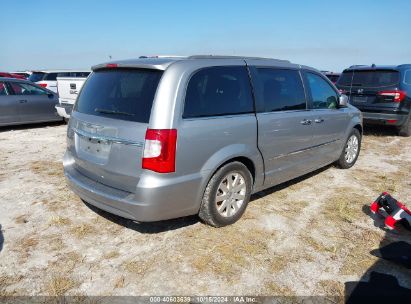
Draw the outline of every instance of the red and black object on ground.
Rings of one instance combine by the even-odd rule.
[[[397,223],[403,223],[411,230],[411,212],[405,205],[398,201],[394,198],[387,192],[383,192],[371,205],[371,212],[375,214],[376,213],[380,214],[384,216],[386,215],[385,224],[386,227],[391,230],[395,229]],[[386,214],[381,213],[381,209],[385,211]]]

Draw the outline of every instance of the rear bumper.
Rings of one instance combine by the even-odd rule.
[[[385,113],[381,113],[363,112],[363,118],[364,124],[372,124],[385,125],[400,126],[404,124],[407,118],[407,115],[403,114],[394,114],[396,113],[389,114]]]
[[[61,104],[61,103],[55,106],[55,107],[59,116],[66,118],[70,118],[71,113],[73,108],[73,105],[69,104]]]
[[[172,179],[165,183],[160,179],[153,178],[153,175],[147,178],[141,177],[134,194],[129,192],[110,187],[95,181],[82,174],[73,167],[74,162],[70,152],[66,152],[63,162],[66,179],[69,186],[73,192],[86,202],[98,208],[119,216],[141,222],[147,222],[163,220],[196,214],[199,209],[202,187],[201,187],[203,179],[200,174],[183,178]]]

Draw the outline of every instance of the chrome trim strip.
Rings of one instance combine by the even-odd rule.
[[[303,152],[315,149],[323,146],[327,146],[328,145],[336,142],[340,140],[338,139],[318,145],[303,149],[288,153],[289,154],[282,154],[269,159],[270,161],[273,160],[281,158],[287,156],[295,155]]]
[[[104,142],[116,143],[117,144],[129,145],[139,147],[143,148],[144,144],[145,143],[133,141],[118,138],[104,135],[99,135],[90,133],[76,128],[72,128],[75,133],[80,136],[83,137]]]

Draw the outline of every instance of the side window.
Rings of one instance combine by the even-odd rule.
[[[254,109],[248,73],[245,67],[212,67],[203,69],[195,73],[189,81],[186,94],[183,118],[188,118],[214,116],[247,113],[253,112]]]
[[[262,99],[263,109],[264,112],[284,111],[295,110],[306,110],[306,102],[303,84],[299,72],[295,70],[264,68],[257,68],[258,78],[261,85],[260,99]]]
[[[411,85],[411,70],[407,70],[405,73],[404,78],[404,83],[408,85]]]
[[[46,95],[49,93],[48,92],[42,89],[36,87],[29,84],[24,83],[20,83],[14,82],[15,83],[10,83],[15,95]]]
[[[4,96],[9,95],[7,90],[6,85],[4,82],[0,82],[0,96]]]
[[[307,72],[306,75],[308,86],[311,94],[312,108],[315,109],[336,109],[338,104],[338,95],[328,82],[325,81],[322,77],[318,75],[313,73]]]

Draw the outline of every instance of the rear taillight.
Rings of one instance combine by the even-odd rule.
[[[393,98],[393,101],[396,102],[400,102],[405,99],[406,95],[406,92],[398,90],[384,90],[386,91],[382,91],[378,92],[378,95],[381,96],[385,97],[389,97]]]
[[[47,87],[47,83],[41,83],[39,84],[38,85],[45,88]]]
[[[142,163],[142,168],[150,170],[161,173],[170,173],[175,171],[176,142],[177,142],[177,129],[147,129],[145,138],[145,142]]]

